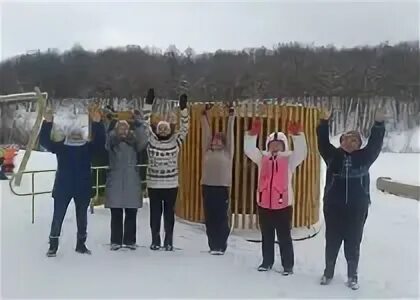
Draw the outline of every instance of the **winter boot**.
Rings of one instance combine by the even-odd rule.
[[[283,276],[286,276],[293,275],[293,269],[289,269],[285,268],[282,273]]]
[[[152,243],[150,247],[151,250],[155,251],[160,250],[161,246],[161,241],[160,234],[158,233],[153,233],[152,231]]]
[[[122,246],[118,244],[111,244],[110,249],[112,251],[116,251],[122,248]]]
[[[85,243],[86,241],[86,237],[84,238],[78,238],[75,250],[78,253],[82,254],[86,254],[90,255],[93,253],[86,247]]]
[[[157,244],[152,243],[150,247],[151,250],[155,251],[160,250],[161,246]]]
[[[50,245],[46,255],[48,256],[46,257],[55,257],[58,249],[59,240],[58,236],[57,238],[51,238],[49,239],[49,243]]]
[[[125,247],[131,250],[136,250],[137,249],[137,245],[135,244],[127,244],[129,245],[125,245]]]
[[[357,290],[359,289],[358,278],[355,276],[356,277],[352,277],[348,279],[347,286],[353,290]]]
[[[268,264],[263,263],[258,267],[258,271],[261,272],[266,272],[272,269],[272,265],[268,265]]]
[[[165,251],[172,251],[174,250],[173,243],[173,238],[172,234],[170,234],[166,233],[165,236],[164,243],[164,247]]]
[[[168,245],[164,246],[165,251],[174,251],[174,249],[173,245]]]
[[[321,277],[320,284],[321,285],[329,285],[331,282],[332,280],[333,279],[328,277],[324,275]]]

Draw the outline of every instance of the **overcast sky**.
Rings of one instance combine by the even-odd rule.
[[[68,49],[78,42],[86,49],[94,49],[133,44],[154,46],[165,49],[171,44],[175,44],[181,51],[190,46],[198,52],[263,46],[270,48],[277,43],[282,42],[296,41],[320,45],[333,44],[339,47],[367,44],[376,44],[386,41],[393,43],[406,40],[419,40],[419,1],[345,1],[341,0],[331,1],[275,1],[267,2],[259,0],[236,2],[219,1],[207,2],[202,1],[144,2],[104,2],[86,3],[75,1],[43,2],[2,2],[1,7],[1,55],[2,59],[36,49],[45,50],[49,48]]]

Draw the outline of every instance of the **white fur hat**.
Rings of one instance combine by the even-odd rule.
[[[125,120],[120,120],[117,122],[117,126],[116,127],[119,125],[123,125],[129,127],[129,123]]]
[[[157,127],[159,127],[163,125],[166,127],[169,127],[170,129],[170,123],[167,121],[161,120],[163,121],[159,121],[157,125]]]
[[[277,141],[281,141],[283,142],[285,147],[284,152],[285,152],[289,151],[288,140],[286,136],[283,132],[273,132],[267,137],[266,144],[266,149],[268,150],[269,143],[270,143],[277,140]]]

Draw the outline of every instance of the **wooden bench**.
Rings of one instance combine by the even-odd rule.
[[[384,192],[402,197],[418,200],[420,200],[420,185],[416,185],[408,184],[396,181],[391,178],[387,177],[378,177],[376,184],[377,189]]]

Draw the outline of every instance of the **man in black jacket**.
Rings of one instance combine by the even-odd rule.
[[[323,117],[317,129],[318,143],[318,149],[327,166],[326,181],[324,192],[324,213],[326,228],[326,240],[325,257],[326,267],[321,282],[322,286],[329,284],[334,275],[335,263],[343,240],[345,257],[347,261],[348,286],[353,289],[358,289],[358,280],[357,271],[364,225],[367,217],[370,203],[370,184],[369,169],[381,152],[385,130],[383,113],[378,111],[375,117],[375,121],[366,147],[362,148],[362,138],[359,132],[351,131],[341,135],[339,148],[334,147],[329,141],[329,126],[330,112],[325,112]]]

